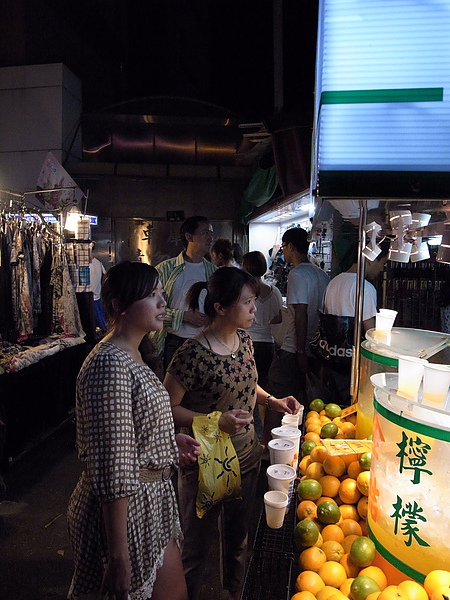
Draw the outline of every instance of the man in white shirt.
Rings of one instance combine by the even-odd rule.
[[[358,250],[358,240],[354,241],[349,253],[352,264],[348,270],[335,276],[331,281],[326,289],[324,300],[324,313],[332,315],[355,318],[356,313],[356,297]],[[377,291],[372,283],[382,272],[387,261],[390,242],[385,241],[380,244],[381,252],[374,261],[365,260],[364,271],[365,276],[362,324],[362,334],[375,326],[375,316],[377,312]],[[337,397],[337,403],[343,405],[349,404],[350,398],[351,359],[346,366],[339,366],[327,365],[328,384],[330,388],[334,390]]]
[[[274,359],[270,368],[268,377],[269,381],[268,391],[278,396],[293,395],[301,402],[305,402],[304,394],[305,386],[305,374],[313,368],[316,361],[309,348],[309,342],[317,330],[320,310],[324,292],[329,282],[329,278],[325,272],[311,263],[308,258],[308,251],[309,247],[308,234],[304,229],[295,227],[287,230],[282,237],[283,254],[287,262],[295,266],[288,274],[287,293],[286,335],[283,344]]]

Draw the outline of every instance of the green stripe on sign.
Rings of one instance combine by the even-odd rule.
[[[414,416],[402,416],[388,410],[375,399],[374,400],[374,410],[379,414],[392,423],[400,427],[428,437],[446,442],[450,442],[450,432],[413,420]]]
[[[407,576],[422,584],[423,584],[425,577],[426,576],[403,562],[397,558],[392,554],[379,542],[370,529],[369,523],[367,521],[366,524],[370,538],[375,543],[376,549],[379,553],[384,559],[398,570]]]
[[[330,91],[322,92],[321,97],[321,104],[349,104],[372,103],[387,103],[410,102],[439,102],[443,101],[443,88],[412,88],[410,89],[391,89],[369,90],[339,91]]]
[[[361,355],[370,360],[377,363],[387,365],[396,368],[398,367],[398,359],[389,357],[372,352],[368,350],[363,346],[361,346]]]

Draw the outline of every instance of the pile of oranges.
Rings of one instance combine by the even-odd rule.
[[[321,442],[327,436],[322,428],[332,422],[338,430],[333,437],[354,438],[354,423],[342,419],[335,405],[327,412],[328,405],[316,405],[306,416],[306,433],[302,447],[302,458],[299,465],[301,478],[297,488],[298,503],[296,511],[298,521],[294,533],[294,543],[299,553],[298,564],[300,571],[295,583],[295,593],[290,600],[447,600],[450,592],[450,571],[434,571],[428,575],[423,586],[415,581],[407,580],[398,585],[388,585],[387,577],[381,568],[372,564],[375,558],[375,545],[367,534],[366,521],[368,502],[371,453],[331,456]]]

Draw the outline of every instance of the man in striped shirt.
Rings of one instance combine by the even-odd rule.
[[[184,250],[176,257],[164,261],[156,266],[162,284],[165,292],[167,304],[163,330],[152,333],[152,338],[157,347],[158,352],[162,357],[165,371],[175,351],[187,338],[191,338],[207,325],[208,320],[200,305],[200,311],[189,311],[185,300],[186,294],[189,289],[194,283],[207,280],[217,267],[203,257],[210,251],[213,238],[213,229],[207,218],[202,216],[194,216],[185,220],[180,229],[180,235]]]

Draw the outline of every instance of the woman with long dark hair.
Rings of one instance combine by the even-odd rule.
[[[182,469],[179,474],[179,500],[184,538],[182,556],[190,600],[197,600],[201,589],[203,571],[211,544],[217,535],[217,520],[222,519],[222,549],[223,585],[233,599],[240,598],[245,574],[248,529],[260,465],[261,449],[253,427],[253,414],[256,403],[265,405],[277,411],[297,413],[299,405],[293,396],[278,399],[265,392],[258,384],[251,339],[246,331],[254,321],[258,286],[252,275],[235,267],[222,267],[212,274],[207,283],[194,284],[189,293],[190,308],[195,309],[201,291],[206,285],[207,293],[204,303],[204,311],[210,323],[203,331],[184,343],[176,352],[166,374],[164,384],[170,395],[175,426],[191,429],[194,416],[220,411],[219,428],[230,435],[239,460],[242,482],[242,498],[230,500],[214,506],[200,519],[196,514],[196,499],[198,488],[198,465],[194,464]]]
[[[162,600],[173,599],[188,600],[179,549],[181,534],[175,494],[171,480],[172,471],[178,464],[196,460],[198,442],[181,433],[176,439],[168,394],[149,365],[153,359],[147,334],[162,329],[166,303],[156,269],[140,262],[124,262],[109,269],[103,281],[102,298],[111,329],[85,360],[77,380],[76,416],[77,420],[77,450],[85,468],[71,497],[68,510],[69,533],[73,549],[75,569],[69,594],[69,599]]]

